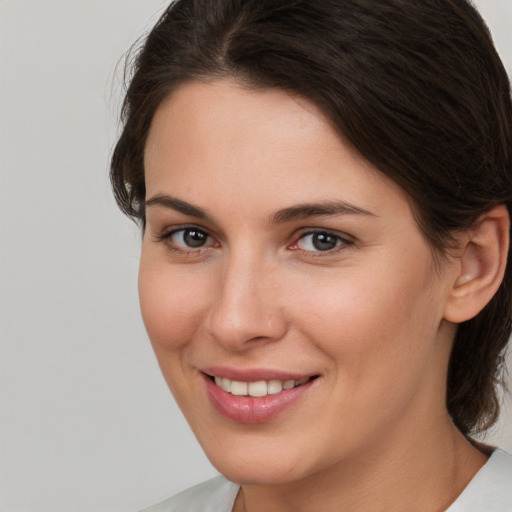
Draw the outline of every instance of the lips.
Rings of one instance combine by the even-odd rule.
[[[290,379],[284,380],[272,379],[268,381],[262,380],[251,382],[238,381],[215,376],[214,379],[215,384],[232,395],[241,396],[262,397],[268,395],[280,393],[284,390],[288,390],[304,384],[309,381],[312,377],[306,377],[299,380]]]
[[[308,392],[317,379],[317,375],[308,376],[285,374],[273,372],[261,372],[256,370],[252,372],[240,372],[235,370],[217,369],[208,369],[208,372],[201,373],[206,386],[207,394],[213,406],[220,414],[229,419],[240,423],[255,424],[271,420],[290,407]]]

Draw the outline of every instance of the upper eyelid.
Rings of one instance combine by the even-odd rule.
[[[199,225],[194,224],[190,224],[181,224],[169,227],[163,229],[158,233],[156,235],[157,238],[166,238],[180,231],[189,230],[195,230],[200,231],[211,237],[215,238],[215,235],[211,233],[211,230]]]
[[[334,229],[315,227],[310,227],[308,228],[302,228],[296,232],[295,239],[297,240],[307,235],[314,234],[326,234],[337,237],[348,242],[354,242],[356,238],[347,233],[343,232]]]
[[[288,246],[289,249],[293,251],[300,251],[301,253],[317,257],[326,257],[333,256],[346,249],[356,246],[357,240],[352,236],[345,233],[334,230],[322,228],[310,228],[299,233]],[[328,250],[323,251],[319,250],[304,249],[296,246],[300,243],[300,241],[307,237],[316,234],[325,234],[337,238],[340,243]]]
[[[154,241],[165,244],[168,249],[178,253],[189,254],[195,253],[196,254],[212,248],[216,248],[215,246],[209,245],[194,247],[184,247],[177,243],[171,243],[172,236],[182,231],[192,230],[199,231],[205,234],[210,241],[213,241],[215,245],[218,244],[217,239],[211,235],[208,231],[203,228],[200,228],[194,225],[188,225],[184,226],[177,226],[163,231],[154,235]]]
[[[352,235],[334,229],[319,227],[302,227],[294,231],[290,238],[304,236],[308,234],[324,233],[339,237],[343,239],[348,238],[353,239]],[[217,237],[217,236],[211,229],[195,224],[187,224],[181,224],[163,229],[160,236],[166,236],[182,230],[190,229],[194,229],[201,231],[210,236]]]
[[[310,226],[297,229],[290,235],[289,240],[286,244],[287,247],[298,243],[299,240],[309,235],[320,234],[324,233],[338,238],[345,243],[352,244],[356,242],[355,238],[347,233],[324,227],[317,227]],[[157,241],[162,241],[168,239],[174,234],[189,229],[201,231],[221,245],[223,244],[220,238],[208,228],[192,223],[186,223],[164,228],[160,233],[156,233],[154,237]]]

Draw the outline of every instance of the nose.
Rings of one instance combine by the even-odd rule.
[[[215,341],[230,350],[242,351],[281,339],[286,334],[288,323],[285,313],[280,303],[281,291],[279,287],[278,271],[274,265],[263,262],[258,258],[245,252],[237,255],[233,255],[225,262],[217,280],[216,294],[212,299],[207,323],[210,335]]]

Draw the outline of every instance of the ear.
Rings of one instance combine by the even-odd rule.
[[[460,254],[457,259],[459,263],[449,297],[446,303],[444,318],[452,323],[460,323],[474,317],[486,306],[498,289],[503,279],[508,255],[510,220],[507,208],[503,205],[499,205],[479,217],[472,229],[461,237],[462,245]]]

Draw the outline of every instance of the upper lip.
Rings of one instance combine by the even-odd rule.
[[[304,378],[315,376],[317,374],[311,373],[291,372],[273,369],[256,368],[244,369],[236,368],[225,366],[212,366],[200,368],[200,371],[210,376],[225,378],[236,381],[246,382],[250,382],[274,380],[286,381],[289,380],[300,380]]]

